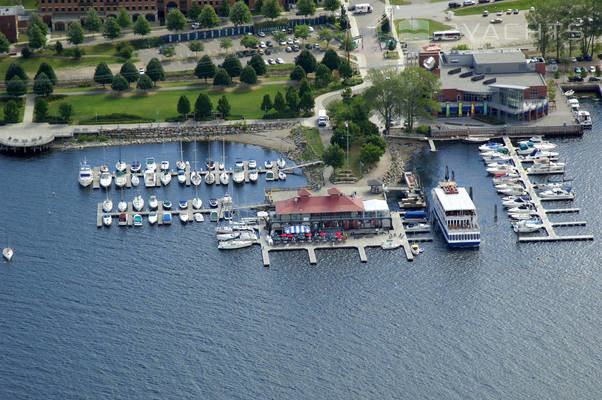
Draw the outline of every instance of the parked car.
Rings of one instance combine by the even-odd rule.
[[[191,26],[192,29],[199,29],[200,25],[199,23],[192,23]]]
[[[450,8],[457,8],[462,6],[462,4],[458,2],[454,1],[450,2],[448,4],[449,9]]]
[[[579,63],[580,62],[584,61],[584,60],[583,56],[577,56],[576,59]]]
[[[553,58],[549,59],[548,60],[548,64],[552,65],[557,64],[557,60]]]
[[[271,54],[271,50],[269,49],[270,48],[266,49],[264,53],[266,54],[264,55],[269,55]]]
[[[293,47],[293,51],[297,52],[300,51],[300,46],[298,45],[294,45]]]
[[[578,61],[577,58],[573,57],[571,57],[570,61],[573,62],[577,62]]]
[[[276,63],[279,64],[283,64],[284,62],[284,60],[283,59],[279,57],[279,58],[276,59]]]
[[[598,55],[598,59],[601,59],[602,61],[602,53],[599,53]]]
[[[504,19],[497,17],[495,18],[491,20],[490,19],[490,23],[495,24],[502,23]]]
[[[594,60],[593,59],[592,55],[588,54],[587,54],[585,55],[584,56],[584,60],[589,62],[590,61]]]
[[[519,9],[514,9],[513,14],[519,14]]]
[[[320,45],[317,43],[314,44],[314,49],[316,50],[320,50]]]
[[[597,77],[593,76],[595,77],[590,77],[588,80],[591,82],[598,82],[602,79],[599,77]]]
[[[309,32],[314,32],[314,28],[311,26],[308,27]]]
[[[266,66],[269,65],[270,65],[268,61],[269,60],[264,59],[264,62]]]
[[[259,45],[260,48],[265,48],[267,47],[265,43],[266,42],[261,41]]]
[[[294,32],[293,28],[289,27],[286,29],[286,32],[289,34],[295,33]]]
[[[584,79],[580,76],[576,76],[578,75],[569,77],[569,82],[582,82]]]
[[[466,0],[463,2],[463,6],[469,6],[474,5],[477,3],[473,0]]]
[[[145,73],[145,72],[144,68],[139,68],[138,71],[140,75],[146,74]]]
[[[288,53],[292,52],[292,48],[289,46],[288,45],[285,49],[286,52]]]
[[[276,63],[276,62],[273,58],[269,58],[268,61],[270,65],[275,65]]]
[[[574,71],[576,74],[580,74],[581,72],[581,71],[580,67],[576,67],[575,66]]]
[[[594,67],[593,65],[589,67],[589,72],[591,73],[595,73],[595,65]]]
[[[490,13],[486,10],[484,11],[483,11],[482,15],[483,17],[487,17],[489,14]]]
[[[512,9],[507,9],[506,11],[506,15],[512,15]]]
[[[347,10],[350,11],[355,11],[356,7],[355,5],[349,5],[351,6],[347,7]]]
[[[259,31],[257,35],[260,37],[265,37],[266,35],[263,31]]]
[[[266,42],[266,46],[268,47],[272,47],[273,45],[271,41],[269,40],[267,41]]]
[[[264,53],[263,49],[259,49],[258,52],[259,55],[264,55]]]
[[[305,48],[311,50],[312,48],[312,44],[310,43],[306,43],[305,46]]]
[[[282,47],[282,45],[286,45],[287,44],[286,41],[280,41],[279,43]]]
[[[502,16],[503,14],[504,13],[500,10],[495,14],[498,16]]]
[[[300,44],[300,41],[298,39],[294,39],[293,42],[293,44],[298,45]]]
[[[287,40],[287,44],[289,45],[293,45],[294,43],[294,42],[292,38],[288,38]]]

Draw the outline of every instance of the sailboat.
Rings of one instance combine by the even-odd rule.
[[[139,184],[140,180],[137,174],[133,173],[131,177],[131,185],[135,187],[137,187]]]
[[[108,226],[106,227],[111,226],[112,222],[112,216],[109,214],[103,214],[102,219],[103,225]]]
[[[220,175],[220,181],[222,185],[228,185],[229,183],[229,174],[224,171]],[[223,156],[223,158],[222,163],[225,164],[225,140],[223,140],[222,150]]]
[[[177,172],[177,178],[179,183],[184,184],[185,184],[186,180],[186,173],[184,169],[178,169]]]
[[[119,134],[119,139],[120,143],[119,148],[119,160],[117,161],[115,166],[117,171],[119,172],[123,172],[125,171],[127,166],[125,162],[125,161],[122,160],[122,152],[120,136],[121,136],[121,131]]]
[[[276,162],[278,168],[281,169],[285,168],[286,164],[286,160],[280,155]]]
[[[155,224],[158,220],[158,216],[157,212],[153,211],[149,213],[148,220],[151,225]]]
[[[190,180],[195,187],[200,185],[202,181],[202,177],[201,176],[197,170],[197,162],[196,157],[197,153],[196,148],[196,139],[195,137],[194,148],[194,168],[191,174]]]
[[[132,203],[133,207],[136,211],[139,211],[143,209],[144,205],[144,201],[142,197],[143,196],[138,195],[136,196],[135,196]]]
[[[115,183],[117,187],[121,188],[126,185],[127,181],[126,176],[124,171],[117,171],[116,174],[115,179]]]
[[[102,172],[100,176],[100,184],[102,187],[107,188],[111,185],[112,181],[112,175],[108,172]]]
[[[84,160],[80,165],[78,180],[79,184],[83,187],[88,187],[93,181],[92,171],[90,167],[87,163],[85,157]]]
[[[113,207],[113,202],[109,199],[108,194],[108,190],[107,192],[107,196],[105,200],[103,202],[103,206],[102,204],[103,211],[107,212],[105,213],[111,212],[111,211]]]
[[[185,163],[183,159],[183,154],[182,141],[180,141],[180,158],[176,163],[176,168],[179,170],[185,170]]]
[[[211,146],[209,140],[208,143],[208,158],[206,163],[207,167],[207,173],[205,176],[205,183],[210,185],[215,183],[216,178],[212,170],[214,166],[214,164],[212,160],[211,159]]]
[[[5,259],[10,262],[12,259],[14,255],[14,251],[9,247],[2,249],[2,254]]]
[[[167,171],[162,171],[160,178],[161,183],[165,186],[166,186],[171,182],[172,178],[171,172]]]
[[[158,201],[156,195],[151,195],[149,199],[149,208],[152,210],[154,210],[158,208]]]

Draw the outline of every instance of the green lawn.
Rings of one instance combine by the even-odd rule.
[[[59,101],[53,102],[49,105],[49,115],[53,115],[61,102],[67,102],[73,105],[74,114],[73,119],[75,123],[82,120],[94,119],[96,114],[101,115],[126,112],[147,119],[154,119],[162,121],[168,118],[177,116],[177,103],[180,95],[186,95],[193,106],[199,93],[204,92],[208,94],[215,108],[219,98],[225,94],[231,105],[231,114],[236,115],[242,115],[246,118],[261,118],[264,113],[259,109],[264,94],[269,94],[273,99],[277,91],[285,92],[287,85],[267,85],[253,87],[216,88],[192,90],[156,91],[141,95],[135,92],[126,93],[119,96],[112,94],[75,95]]]
[[[310,129],[305,129],[303,133],[307,141],[311,148],[314,152],[317,158],[321,158],[323,154],[324,150],[323,144],[318,129],[314,128],[308,128]]]
[[[514,0],[510,1],[494,2],[474,6],[464,7],[460,8],[450,9],[449,10],[454,12],[456,16],[471,15],[482,14],[482,12],[486,10],[490,13],[496,12],[500,10],[504,11],[508,9],[512,9],[527,10],[535,4],[535,0]]]
[[[10,64],[14,62],[21,65],[29,75],[31,80],[42,62],[48,62],[56,70],[60,69],[77,67],[94,66],[101,62],[114,63],[120,63],[123,61],[121,58],[108,56],[86,58],[86,57],[76,60],[70,57],[51,58],[38,55],[35,55],[30,58],[24,59],[21,57],[0,57],[0,76],[3,77]]]
[[[405,0],[390,0],[390,5],[407,5],[411,4],[411,1]],[[439,1],[443,1],[445,0],[441,0]]]
[[[16,0],[0,0],[0,6],[8,6],[21,5],[21,4],[27,9],[37,9],[38,7],[38,1],[36,0],[24,0],[20,1]]]
[[[429,19],[399,19],[394,21],[397,32],[400,36],[400,40],[403,40],[403,37],[412,37],[420,35],[429,36],[436,31],[442,31],[452,29],[451,26]]]

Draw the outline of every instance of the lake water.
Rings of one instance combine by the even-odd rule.
[[[415,262],[407,262],[401,251],[368,250],[368,263],[361,263],[356,252],[349,250],[317,251],[318,265],[311,266],[304,252],[273,253],[271,268],[263,268],[258,247],[227,253],[217,251],[211,223],[156,227],[96,229],[96,203],[104,199],[103,191],[79,188],[75,176],[82,157],[97,166],[105,159],[111,168],[118,157],[118,147],[72,152],[52,152],[28,158],[0,157],[1,245],[8,241],[17,251],[12,264],[0,263],[0,399],[259,399],[402,399],[597,399],[600,395],[600,241],[601,232],[599,151],[602,147],[602,103],[592,100],[583,103],[595,119],[594,129],[578,139],[555,139],[578,196],[574,203],[581,214],[553,216],[552,220],[571,219],[587,220],[587,227],[565,228],[563,232],[594,233],[596,241],[518,244],[474,145],[454,144],[440,147],[438,153],[420,152],[413,161],[428,188],[438,181],[448,164],[460,184],[473,187],[484,242],[478,251],[448,251],[438,232]],[[124,159],[167,158],[173,163],[179,156],[179,144],[123,147]],[[228,166],[237,158],[276,159],[277,153],[248,145],[225,143]],[[252,204],[263,201],[264,180],[229,190],[236,203]],[[191,199],[195,189],[180,187],[174,179],[168,188],[152,189],[160,199]],[[204,200],[224,194],[226,188],[201,186],[200,195]],[[141,187],[123,193],[129,201],[137,192],[147,198],[151,191]],[[305,178],[289,174],[285,186],[301,186]],[[208,145],[198,143],[198,162],[204,164]],[[185,158],[193,160],[194,144],[184,144]],[[213,159],[221,155],[221,143],[212,143]],[[113,188],[110,195],[115,202],[122,196]],[[499,219],[494,221],[493,206],[498,203]]]

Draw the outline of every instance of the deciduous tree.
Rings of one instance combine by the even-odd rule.
[[[84,32],[82,28],[82,27],[78,21],[74,21],[69,25],[68,34],[68,39],[70,43],[74,45],[78,45],[84,42]]]
[[[178,31],[183,30],[186,26],[186,18],[179,9],[172,9],[167,16],[167,29],[170,31]]]
[[[315,104],[314,99],[311,93],[307,92],[306,92],[300,97],[299,106],[300,108],[306,112],[310,111],[314,106]]]
[[[297,65],[293,70],[290,75],[290,79],[293,80],[299,81],[305,78],[306,76],[305,70],[299,65]]]
[[[165,80],[165,73],[162,65],[160,61],[156,58],[152,58],[147,65],[146,69],[145,74],[148,75],[153,82],[154,83]]]
[[[133,28],[133,32],[137,35],[144,36],[148,35],[151,31],[151,27],[149,22],[144,15],[139,15],[134,24]]]
[[[310,35],[309,25],[303,24],[295,26],[294,30],[294,34],[296,38],[300,38],[305,41]]]
[[[129,88],[129,84],[125,77],[124,77],[120,74],[116,74],[113,79],[111,86],[112,90],[119,92],[123,91]]]
[[[26,92],[26,86],[24,82],[18,77],[20,76],[14,76],[8,81],[6,90],[8,95],[10,96],[14,96],[16,97],[24,95]]]
[[[213,85],[220,86],[226,86],[231,84],[232,82],[231,77],[228,73],[224,68],[218,68],[215,74],[213,82]]]
[[[273,105],[270,97],[269,94],[265,94],[262,100],[261,107],[261,108],[266,114],[271,108],[272,110]]]
[[[151,89],[153,86],[153,82],[150,77],[146,74],[142,74],[138,80],[136,88],[140,90],[145,91]]]
[[[339,168],[343,166],[345,158],[345,153],[343,149],[339,145],[335,143],[336,144],[330,144],[325,150],[323,154],[322,158],[325,164],[332,166],[334,168]]]
[[[218,101],[217,110],[221,113],[223,118],[227,118],[230,114],[231,110],[231,107],[225,95],[223,95]]]
[[[261,8],[261,13],[267,18],[274,19],[278,17],[282,13],[282,9],[279,4],[278,0],[265,0]]]
[[[230,76],[230,77],[234,77],[239,76],[242,70],[242,66],[239,59],[234,55],[230,54],[225,57],[225,58],[222,64],[223,68],[227,71]]]
[[[259,39],[254,36],[246,35],[241,38],[240,43],[243,47],[248,48],[254,48],[259,46]]]
[[[213,110],[213,106],[210,99],[206,93],[200,93],[195,103],[195,115],[196,119],[206,119],[212,116]]]
[[[335,11],[340,9],[341,5],[339,0],[324,0],[323,5],[324,9],[328,10],[329,11]]]
[[[208,78],[213,78],[216,73],[216,67],[208,55],[204,55],[198,62],[194,72],[195,76],[201,79],[205,79],[206,82]]]
[[[317,88],[318,87],[325,87],[331,82],[332,78],[331,70],[324,64],[320,63],[317,68],[316,71],[316,76],[315,80]]]
[[[195,57],[197,53],[204,50],[204,46],[202,42],[198,41],[193,41],[188,45],[189,49],[195,53]]]
[[[247,84],[256,84],[257,82],[257,75],[253,67],[249,65],[242,70],[240,77],[240,81]]]
[[[220,41],[220,48],[226,50],[232,47],[232,40],[229,38],[222,38]]]
[[[110,16],[111,17],[107,17],[103,26],[103,36],[108,39],[114,39],[120,36],[121,34],[121,28],[114,17]]]
[[[130,83],[135,82],[137,81],[139,77],[139,73],[137,68],[136,68],[134,64],[128,61],[128,62],[124,63],[121,68],[120,71],[120,75],[124,77],[128,82],[128,87]]]
[[[28,31],[29,37],[29,47],[32,49],[37,49],[41,48],[45,45],[46,41],[46,36],[42,32],[38,25],[33,24]]]
[[[221,21],[217,15],[214,8],[210,4],[205,4],[201,12],[199,19],[200,22],[203,27],[210,28],[215,27],[220,25]]]
[[[384,150],[375,145],[371,143],[366,143],[361,146],[360,151],[360,160],[364,163],[368,165],[372,165],[379,161],[383,153],[384,155]]]
[[[59,105],[59,114],[61,118],[64,122],[69,122],[73,113],[73,108],[71,104],[64,102]]]
[[[192,20],[193,21],[198,21],[201,13],[201,8],[197,2],[193,0],[191,7],[188,9],[187,14],[188,19]]]
[[[251,12],[247,6],[244,2],[239,0],[232,7],[229,16],[230,21],[236,26],[244,24],[251,20]]]
[[[266,73],[267,69],[264,61],[260,54],[256,54],[249,60],[248,65],[252,66],[255,71],[257,75],[263,75]]]
[[[46,96],[50,95],[53,91],[53,87],[52,83],[48,77],[45,73],[40,73],[34,81],[33,90],[35,94],[42,96]]]
[[[84,17],[82,22],[85,29],[91,32],[98,32],[102,26],[102,20],[94,7],[89,7],[86,16]]]
[[[348,61],[343,59],[344,60],[340,60],[340,63],[338,69],[340,74],[344,79],[348,79],[352,77],[353,75],[353,71]]]
[[[94,77],[94,82],[98,83],[103,85],[103,87],[107,84],[112,83],[113,79],[113,75],[108,65],[104,62],[100,62],[97,66],[95,70]]]
[[[14,100],[9,100],[4,107],[4,122],[7,123],[17,123],[19,119],[19,110],[17,104]]]
[[[335,36],[333,31],[329,29],[323,29],[319,31],[318,36],[319,40],[327,42],[326,43],[326,47],[328,47],[331,40],[332,41],[333,40]]]
[[[280,91],[278,91],[274,99],[273,108],[280,113],[284,112],[286,109],[286,103],[284,97]]]
[[[291,86],[287,89],[286,94],[286,101],[289,108],[293,111],[298,112],[299,110],[299,97],[297,89],[293,86]]]
[[[340,62],[340,60],[338,54],[332,49],[328,49],[324,54],[323,58],[321,62],[323,64],[327,66],[331,71],[333,70],[337,70],[339,66]]]
[[[117,21],[121,28],[125,28],[129,27],[132,23],[132,20],[125,8],[121,7],[118,14]]]
[[[189,114],[191,110],[191,106],[189,101],[186,95],[181,95],[178,101],[177,108],[177,112],[184,117]]]
[[[295,59],[295,64],[301,66],[305,70],[306,74],[310,73],[315,71],[317,64],[315,57],[307,50],[303,50]]]
[[[315,14],[316,6],[313,0],[299,0],[296,4],[297,9],[301,14],[305,16],[311,15]]]

